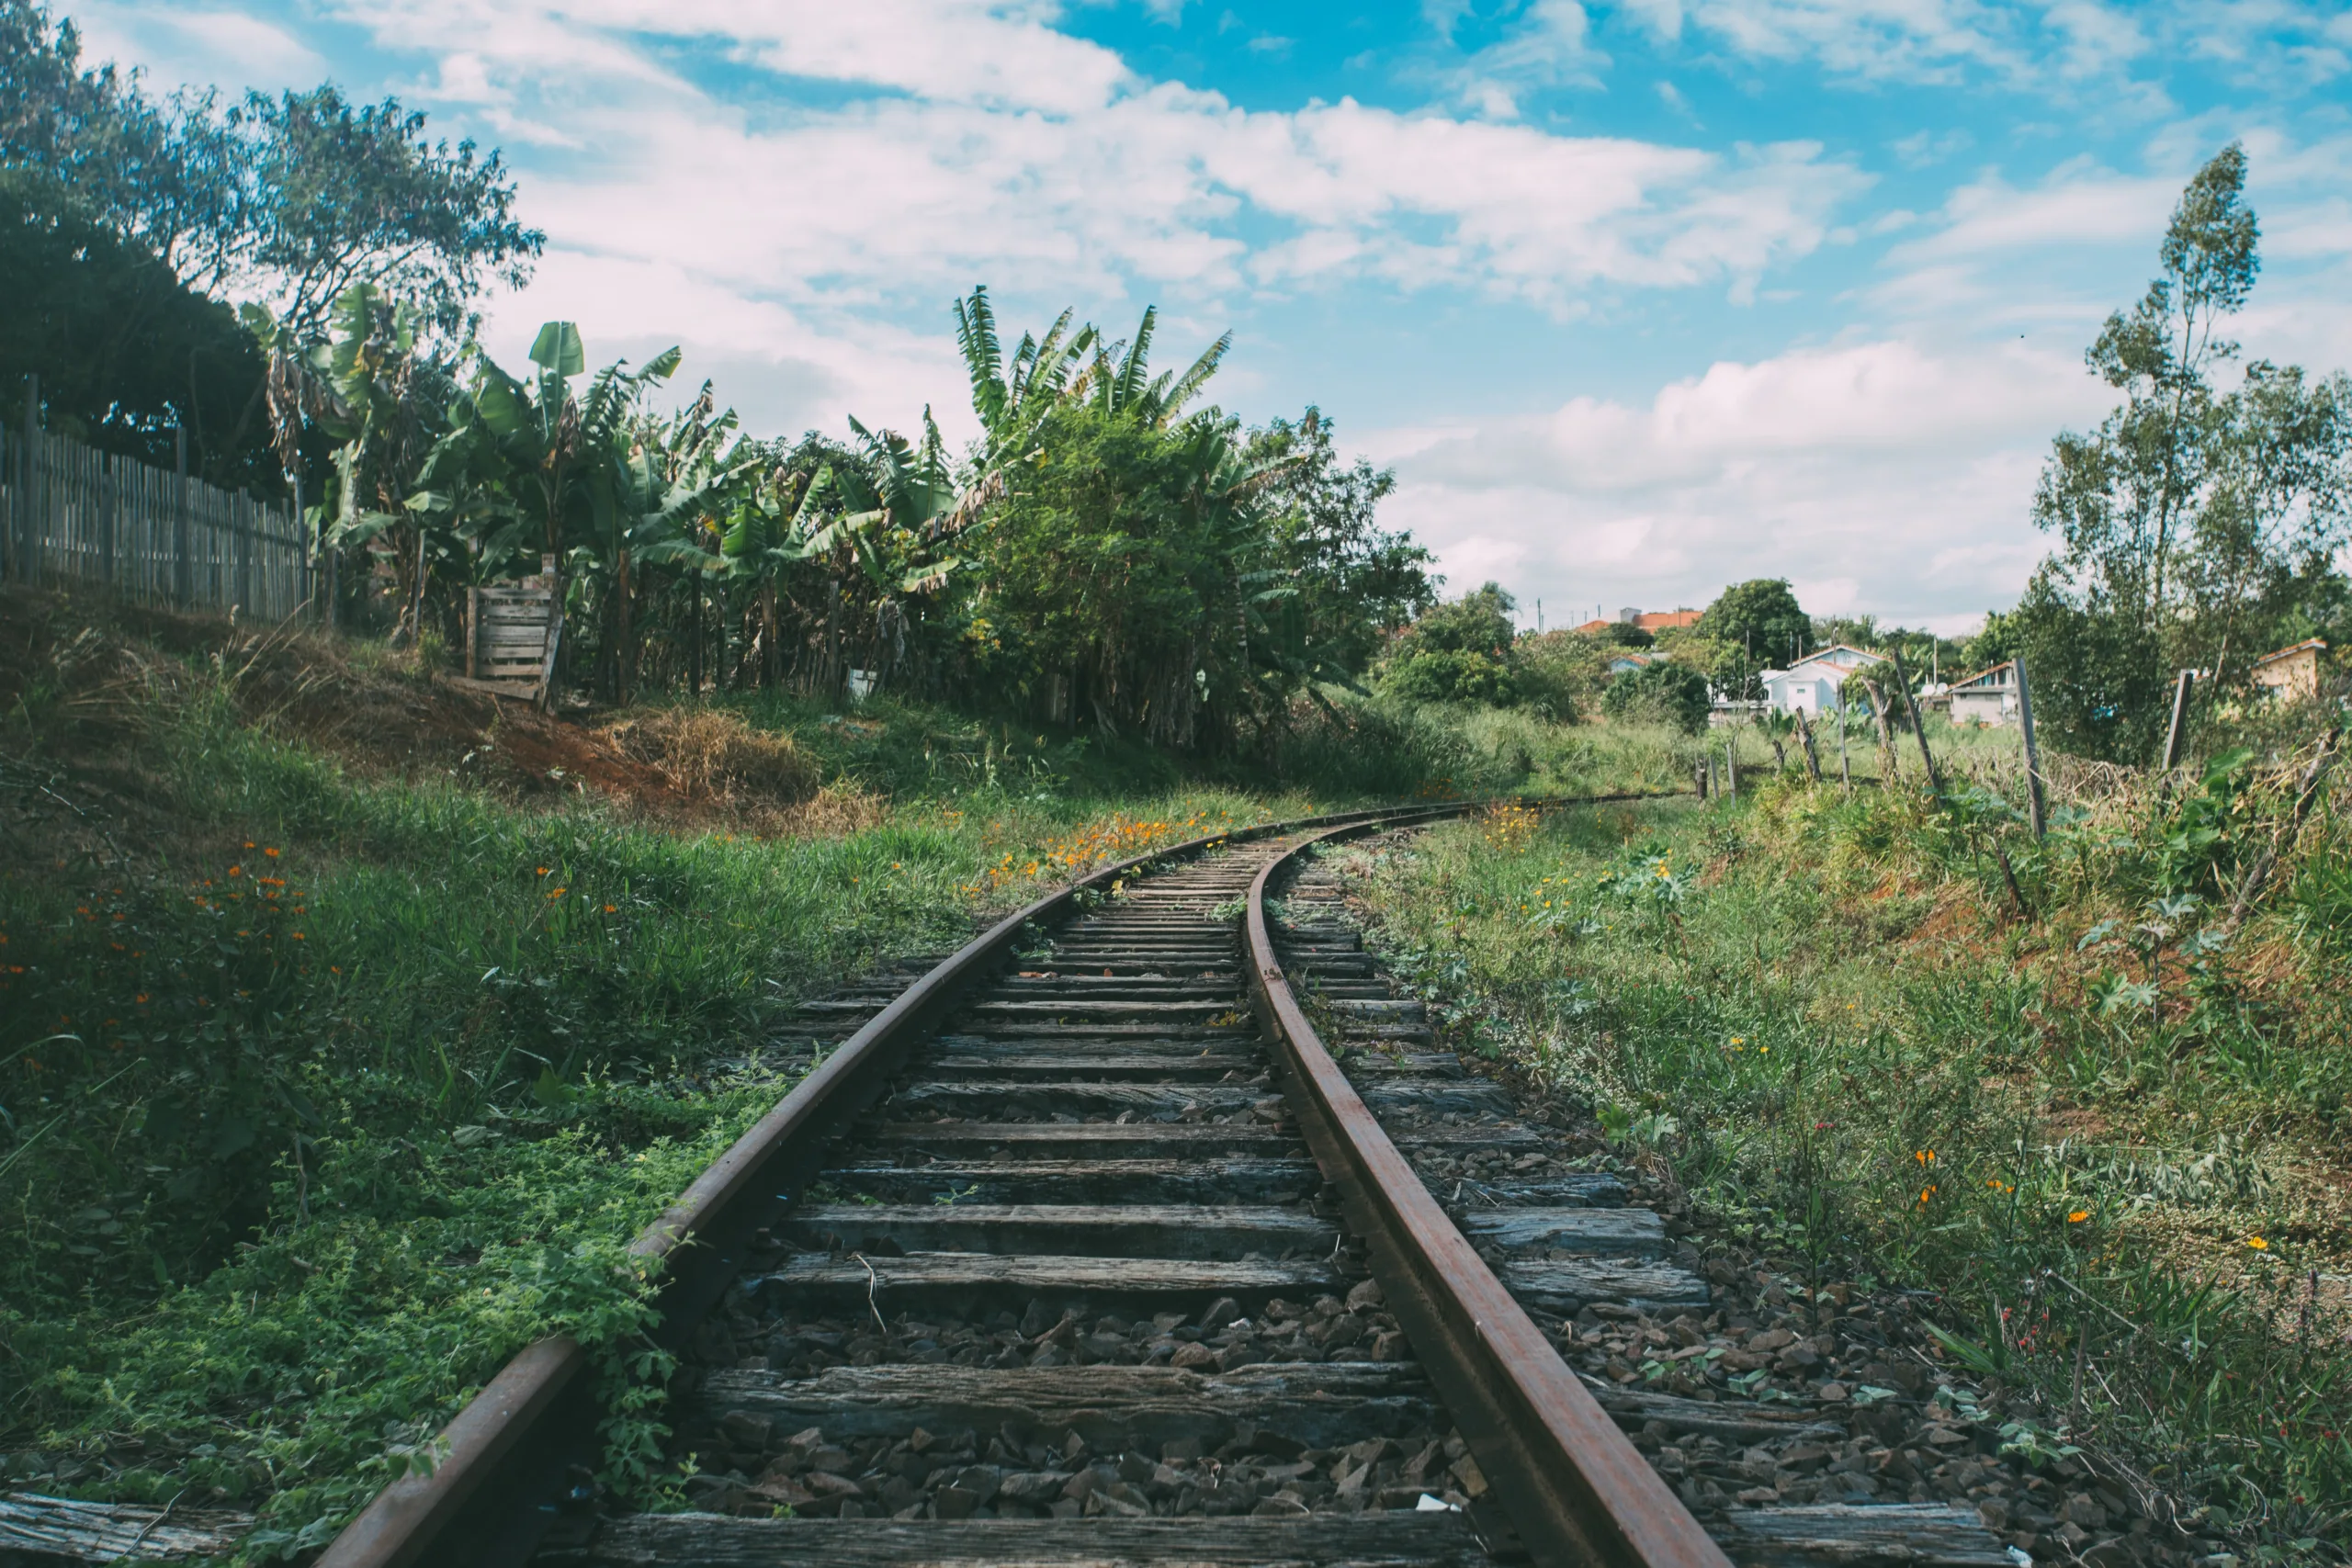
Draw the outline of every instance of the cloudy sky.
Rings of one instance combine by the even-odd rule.
[[[2233,137],[2248,147],[2267,271],[2240,330],[2251,354],[2330,369],[2352,362],[2352,7],[2297,0],[1656,0],[1335,6],[953,0],[65,0],[96,55],[141,65],[151,85],[306,86],[323,79],[428,111],[435,130],[503,147],[548,250],[528,291],[492,302],[492,348],[517,360],[540,320],[580,321],[594,357],[639,356],[675,342],[759,432],[912,423],[928,402],[952,433],[972,427],[949,334],[948,301],[986,281],[1007,327],[1041,326],[1063,307],[1124,332],[1148,302],[1162,309],[1161,360],[1186,358],[1228,326],[1238,340],[1215,397],[1252,422],[1319,404],[1350,445],[1398,470],[1391,517],[1435,547],[1456,589],[1495,577],[1554,625],[1621,606],[1702,605],[1726,580],[1785,575],[1815,612],[1867,611],[1956,632],[2015,596],[2041,547],[2027,509],[2050,434],[2098,418],[2107,401],[2080,358],[2101,317],[2144,288],[2166,212],[2193,169]]]

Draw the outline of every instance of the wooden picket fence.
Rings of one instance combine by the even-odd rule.
[[[101,453],[64,436],[36,430],[0,431],[0,534],[7,580],[26,584],[71,582],[96,587],[141,602],[194,609],[234,610],[241,617],[277,622],[314,609],[316,580],[310,548],[288,510],[126,457]]]

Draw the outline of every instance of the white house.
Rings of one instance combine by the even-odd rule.
[[[1950,685],[1950,717],[1954,724],[1970,721],[1989,726],[2004,726],[2013,722],[2018,705],[2015,661],[2010,660],[1959,679]]]
[[[1810,654],[1785,670],[1767,670],[1760,676],[1769,705],[1777,711],[1816,713],[1837,710],[1840,705],[1839,690],[1845,681],[1855,672],[1887,661],[1881,656],[1844,644],[1837,644]]]

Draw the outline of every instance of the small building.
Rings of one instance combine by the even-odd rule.
[[[2272,698],[2288,701],[2310,699],[2318,695],[2323,671],[2330,645],[2315,637],[2257,658],[2250,672],[2251,680]]]
[[[1882,656],[1845,644],[1837,644],[1807,655],[1785,670],[1766,670],[1760,676],[1769,706],[1777,711],[1816,713],[1836,711],[1841,706],[1840,691],[1845,681],[1856,672],[1887,661]]]
[[[1631,672],[1645,668],[1655,661],[1656,656],[1629,650],[1622,650],[1611,657],[1608,663],[1608,672],[1613,676]]]
[[[1956,680],[1950,687],[1950,716],[1953,723],[1970,722],[1995,727],[2014,723],[2018,705],[2016,664],[2013,659]]]

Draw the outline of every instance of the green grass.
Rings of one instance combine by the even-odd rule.
[[[2284,807],[2277,782],[2243,771],[2162,806],[2144,793],[2057,802],[2058,828],[2039,846],[1956,767],[1961,810],[1936,813],[1912,790],[1840,792],[1751,774],[1741,800],[1512,814],[1432,830],[1413,851],[1357,858],[1392,960],[1424,984],[1464,1046],[1515,1060],[1591,1104],[1617,1140],[1661,1149],[1716,1222],[1816,1280],[1864,1274],[1937,1294],[1953,1363],[2041,1404],[2041,1425],[2131,1459],[2199,1513],[2198,1526],[2299,1557],[2352,1530],[2352,1335],[2345,1148],[2352,1134],[2352,1055],[2342,964],[2352,953],[2352,824],[2323,815],[2265,911],[2227,947],[2202,948],[2240,869]],[[2007,847],[2036,919],[2016,920],[1991,846]],[[1996,734],[1982,743],[1984,780],[2002,777]]]
[[[159,656],[153,683],[111,708],[107,777],[142,797],[121,823],[43,794],[53,773],[80,766],[70,700],[11,721],[0,784],[27,812],[51,811],[61,849],[0,877],[0,1458],[9,1482],[59,1494],[256,1507],[266,1525],[244,1550],[257,1559],[315,1546],[390,1475],[430,1461],[430,1437],[514,1349],[548,1332],[574,1333],[595,1350],[607,1397],[608,1482],[643,1499],[660,1494],[660,1358],[640,1338],[649,1284],[622,1249],[691,1178],[790,1086],[757,1048],[787,1025],[791,1005],[891,955],[958,942],[978,915],[1015,906],[1089,863],[1235,823],[1314,810],[1312,800],[1206,785],[1105,794],[1013,763],[910,794],[864,832],[774,840],[647,827],[588,800],[531,811],[447,782],[370,779],[243,722],[224,678]],[[904,784],[914,748],[852,729],[827,761],[876,784]]]

